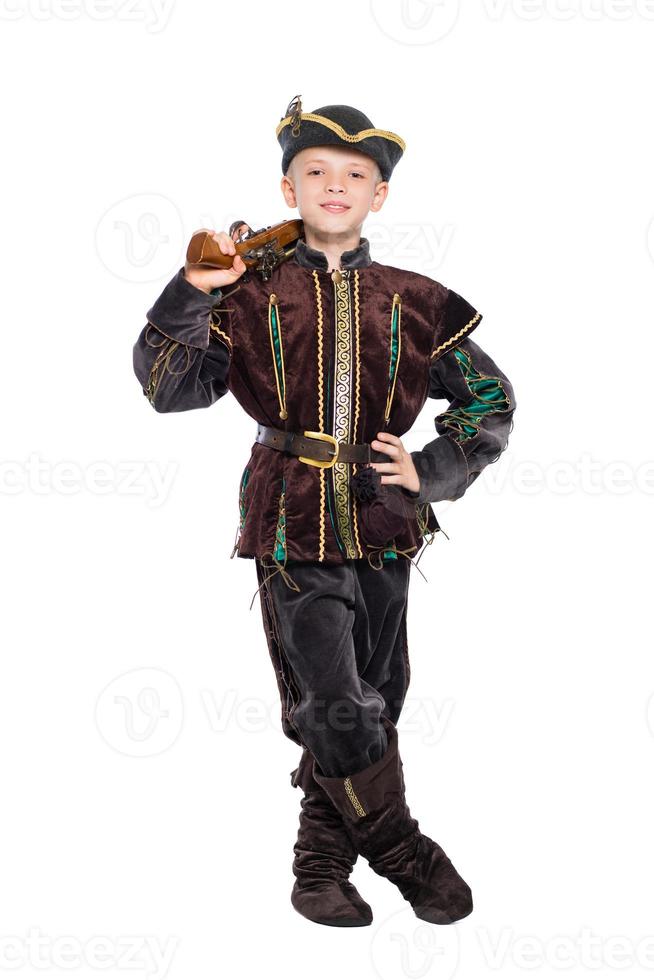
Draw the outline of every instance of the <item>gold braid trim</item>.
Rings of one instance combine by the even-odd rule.
[[[360,411],[360,337],[359,296],[359,272],[357,268],[354,271],[354,298],[356,333],[356,370],[355,393],[355,414],[353,436],[353,442],[357,443],[357,428]],[[357,505],[356,496],[352,494],[353,521],[354,527],[355,540],[359,558],[364,557],[360,542],[357,512]],[[358,470],[358,465],[353,463],[353,471],[355,475]]]
[[[162,365],[162,375],[166,370],[173,376],[180,376],[187,372],[191,362],[190,348],[186,345],[182,345],[177,341],[171,341],[157,357],[153,364],[149,374],[148,385],[146,392],[147,397],[150,403],[154,405],[154,400],[161,379],[159,376],[159,369]],[[180,346],[184,347],[186,358],[186,365],[183,371],[173,371],[170,367],[170,362],[173,354]],[[158,347],[162,345],[149,345]]]
[[[323,314],[319,278],[315,268],[312,272],[314,280],[316,293],[317,313],[318,343],[318,390],[319,426],[318,431],[324,432],[323,393]],[[319,560],[324,560],[325,544],[325,468],[319,468],[320,490],[319,550]]]
[[[282,337],[281,323],[278,303],[278,299],[275,293],[271,293],[269,299],[268,313],[269,333],[272,354],[273,368],[275,376],[279,404],[280,406],[279,417],[285,420],[288,416],[286,408],[286,387]],[[284,390],[283,396],[280,384],[280,380],[272,324],[272,311],[274,305],[278,341],[280,354],[281,374],[281,379]]]
[[[366,812],[360,802],[353,789],[350,776],[344,780],[344,787],[347,795],[355,810],[359,816],[365,816]]]
[[[459,331],[448,340],[442,344],[431,353],[430,358],[432,358],[442,350],[450,345],[460,338],[465,333],[481,318],[481,313],[476,313],[474,317]]]
[[[389,372],[393,361],[393,322],[396,307],[398,312],[397,325],[397,358],[395,364],[395,369],[392,380],[392,388],[389,383],[389,388],[385,410],[385,422],[388,423],[390,419],[390,415],[397,379],[401,354],[401,312],[402,306],[400,294],[395,293],[393,298],[391,316],[391,328],[390,357]]]
[[[210,325],[210,330],[217,334],[219,338],[225,342],[229,350],[232,351],[232,341],[230,337],[222,330],[218,326],[218,325],[212,322]]]
[[[355,134],[350,134],[339,124],[328,118],[315,113],[300,113],[299,119],[316,122],[325,126],[335,133],[343,140],[349,143],[356,143],[367,138],[376,136],[387,139],[398,144],[404,152],[406,148],[406,143],[400,136],[390,131],[374,128],[364,129]],[[277,126],[275,130],[277,137],[284,127],[295,121],[296,116],[286,116]]]

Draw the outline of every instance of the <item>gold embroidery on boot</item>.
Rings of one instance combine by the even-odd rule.
[[[350,776],[344,779],[344,785],[346,793],[355,810],[359,816],[365,816],[366,812],[357,797],[353,789]]]

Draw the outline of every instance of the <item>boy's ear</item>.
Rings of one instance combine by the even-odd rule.
[[[286,175],[284,175],[281,180],[280,187],[287,204],[291,207],[295,207],[297,206],[294,186],[292,180]]]
[[[370,207],[370,211],[376,212],[380,210],[388,195],[389,185],[387,181],[382,181],[375,187],[375,195]]]

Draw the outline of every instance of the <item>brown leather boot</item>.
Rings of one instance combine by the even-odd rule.
[[[387,717],[382,716],[388,739],[387,750],[382,758],[365,769],[348,777],[324,777],[314,759],[313,774],[316,781],[327,793],[345,820],[348,831],[359,853],[366,858],[375,872],[393,882],[411,905],[417,917],[435,924],[449,924],[468,915],[473,907],[471,891],[441,847],[421,832],[406,803],[402,763],[398,749],[396,728]]]
[[[347,833],[342,818],[329,797],[313,779],[314,758],[305,747],[298,767],[291,774],[291,783],[303,789],[298,837],[294,847],[295,856],[292,867],[296,878],[291,895],[292,906],[303,916],[320,924],[344,927],[365,926],[372,922],[372,911],[348,878],[358,857],[357,851]]]

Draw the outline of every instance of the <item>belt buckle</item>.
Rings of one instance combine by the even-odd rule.
[[[339,452],[339,444],[336,438],[326,433],[304,430],[303,435],[307,437],[319,439],[331,443],[334,447],[335,451],[332,459],[326,461],[322,460],[316,460],[306,457],[298,456],[299,460],[308,464],[322,468],[329,468],[333,467],[338,458]]]

